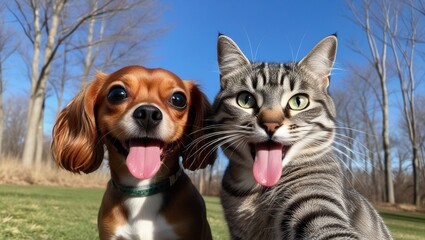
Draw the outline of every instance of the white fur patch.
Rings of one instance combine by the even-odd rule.
[[[157,194],[149,197],[131,198],[127,199],[123,204],[128,213],[128,223],[117,228],[113,239],[117,239],[121,238],[128,239],[141,239],[145,240],[162,239],[177,239],[178,237],[174,232],[172,226],[168,224],[164,218],[159,214],[159,210],[162,204],[162,194]]]

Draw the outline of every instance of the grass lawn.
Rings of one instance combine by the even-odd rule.
[[[7,239],[84,239],[90,240],[97,239],[97,213],[103,193],[104,189],[87,189],[55,187],[0,185],[0,240]],[[408,240],[425,239],[425,215],[411,213],[388,211],[381,211],[382,216],[390,229],[395,239]],[[208,219],[213,232],[214,239],[229,239],[227,229],[219,199],[216,197],[205,197],[205,201],[208,209]]]
[[[28,239],[50,239],[89,240],[98,239],[97,226],[97,215],[104,189],[90,189],[35,186],[0,185],[0,240],[4,240],[17,239],[21,240]],[[208,210],[208,220],[213,231],[213,235],[214,239],[228,239],[227,227],[224,218],[221,206],[217,197],[206,197],[205,200]]]
[[[103,189],[83,189],[58,187],[26,186],[0,185],[0,239],[93,239],[97,239],[97,213],[103,192]]]
[[[407,240],[421,240],[425,239],[425,214],[412,213],[404,212],[398,212],[394,211],[382,210],[380,213],[389,229],[390,229],[392,235],[394,239]]]

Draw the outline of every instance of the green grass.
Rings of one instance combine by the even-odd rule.
[[[28,239],[88,239],[86,240],[98,239],[97,226],[97,215],[104,189],[88,189],[56,187],[0,185],[0,240],[4,240],[17,239],[21,240]],[[208,210],[208,220],[213,231],[213,235],[214,239],[228,239],[227,228],[220,203],[218,197],[206,197],[205,200]]]
[[[390,229],[392,235],[394,239],[407,240],[421,240],[425,239],[425,215],[416,213],[398,212],[394,211],[382,210],[380,213],[389,229]]]
[[[97,239],[97,212],[100,204],[104,189],[87,189],[55,187],[0,185],[0,240],[11,239]],[[393,238],[403,240],[414,240],[425,239],[425,215],[420,214],[384,210],[380,212],[391,231]],[[214,239],[229,239],[228,232],[219,199],[216,197],[205,197],[208,213],[208,219],[213,232]]]
[[[225,221],[224,216],[223,210],[218,197],[210,197],[206,196],[208,197],[204,197],[207,209],[207,217],[212,231],[213,239],[220,240],[226,239],[230,239],[227,226]]]
[[[16,186],[0,185],[0,239],[97,239],[97,213],[103,192],[103,189],[84,189],[53,187],[31,186]]]

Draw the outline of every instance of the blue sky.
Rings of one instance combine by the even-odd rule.
[[[216,58],[216,41],[219,32],[227,35],[235,41],[250,60],[269,61],[291,61],[300,59],[319,41],[324,37],[334,33],[338,33],[339,45],[334,74],[333,83],[337,84],[344,74],[343,67],[343,62],[353,57],[346,44],[347,40],[355,38],[364,39],[363,32],[349,20],[350,13],[345,6],[343,0],[311,0],[285,1],[271,0],[267,1],[253,0],[244,1],[224,0],[212,1],[200,0],[178,1],[160,1],[167,6],[159,25],[171,27],[169,31],[152,44],[150,61],[145,64],[149,67],[161,67],[171,70],[182,78],[196,80],[212,101],[219,88],[219,76]]]
[[[219,74],[217,62],[216,47],[217,36],[219,32],[232,38],[250,60],[280,62],[295,61],[299,60],[312,49],[315,44],[328,35],[337,33],[339,42],[338,51],[331,84],[342,86],[345,74],[344,63],[350,60],[360,61],[361,57],[354,54],[348,47],[348,42],[354,39],[358,39],[360,45],[364,44],[365,38],[364,34],[349,18],[351,14],[343,0],[269,0],[265,1],[255,0],[242,1],[228,0],[200,0],[178,1],[165,0],[161,1],[167,6],[159,25],[171,27],[169,31],[152,44],[151,53],[151,59],[145,65],[152,68],[159,67],[165,68],[177,74],[183,79],[196,80],[212,102],[219,89]]]
[[[365,40],[363,32],[349,20],[350,12],[346,7],[344,0],[270,0],[266,1],[254,0],[241,1],[229,0],[190,0],[184,1],[162,0],[157,2],[165,6],[156,26],[169,30],[149,44],[149,60],[143,65],[154,68],[159,67],[167,69],[175,73],[183,79],[196,80],[211,101],[219,90],[219,75],[216,57],[216,41],[219,32],[227,35],[235,41],[250,60],[281,62],[299,60],[319,41],[324,37],[334,33],[338,34],[339,43],[335,69],[333,73],[332,84],[337,85],[342,84],[341,80],[344,76],[344,68],[343,63],[348,61],[359,60],[359,56],[352,53],[347,46],[348,40],[355,39],[361,42]],[[10,61],[5,71],[9,79],[6,85],[5,97],[16,94],[29,93],[28,73],[14,67],[23,64]],[[47,109],[45,123],[45,133],[50,134],[55,118],[56,110],[56,102],[51,96],[47,101]],[[76,89],[71,88],[64,100],[65,105],[76,93]]]
[[[332,75],[331,90],[336,87],[343,89],[347,87],[343,81],[347,78],[346,63],[365,64],[365,59],[352,51],[349,47],[351,41],[361,46],[367,54],[369,50],[364,32],[350,20],[352,14],[343,0],[247,0],[243,1],[229,0],[158,0],[157,4],[164,5],[160,10],[162,14],[159,18],[156,27],[169,29],[153,41],[148,43],[149,50],[148,61],[142,63],[147,67],[155,68],[159,67],[167,69],[177,74],[183,79],[197,81],[201,88],[212,101],[219,90],[219,76],[216,52],[216,41],[219,32],[227,35],[235,41],[250,60],[264,61],[283,62],[300,60],[318,42],[323,38],[331,34],[337,33],[339,42],[336,61]],[[28,71],[23,65],[22,59],[11,58],[5,63],[4,75],[6,79],[4,97],[28,96],[29,90]],[[47,102],[44,133],[49,136],[55,120],[57,103],[53,97],[48,97]],[[390,125],[398,127],[398,119],[400,115],[400,97],[390,97]],[[77,87],[68,87],[63,106],[77,93]],[[399,95],[398,82],[394,83],[390,91]],[[30,45],[25,38],[21,44]],[[15,24],[15,31],[22,31]],[[418,64],[423,64],[423,59],[419,60]],[[32,52],[28,50],[27,54],[31,56]],[[425,83],[420,87],[425,90]],[[420,89],[417,94],[425,92]],[[14,22],[9,20],[10,25]]]

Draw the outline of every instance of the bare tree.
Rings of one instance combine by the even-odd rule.
[[[385,196],[382,190],[382,178],[381,176],[384,171],[381,154],[382,150],[382,140],[377,133],[379,130],[378,117],[376,113],[382,105],[381,95],[379,90],[380,85],[376,71],[373,66],[362,67],[350,65],[349,71],[353,74],[349,74],[357,84],[352,84],[350,88],[351,90],[356,92],[355,96],[358,100],[358,117],[359,115],[362,128],[364,131],[362,142],[363,142],[367,152],[368,157],[371,167],[371,175],[373,187],[372,190],[372,201],[385,201]]]
[[[89,25],[87,35],[87,47],[86,56],[84,60],[84,69],[83,74],[81,80],[81,86],[83,89],[85,85],[86,87],[89,71],[90,69],[93,64],[94,58],[92,53],[93,47],[94,27],[95,22],[96,18],[92,17],[89,21]],[[93,0],[95,1],[90,1],[90,11],[92,11],[96,9],[98,4],[98,0]],[[103,17],[101,26],[100,34],[101,38],[103,36],[104,28],[104,19]]]
[[[5,139],[2,144],[3,148],[3,154],[15,157],[21,156],[24,143],[25,129],[27,111],[26,102],[25,104],[26,99],[22,96],[13,96],[5,99],[4,112],[5,119],[4,138]],[[23,106],[21,107],[15,107],[17,106]]]
[[[416,83],[415,85],[416,74],[414,69],[416,60],[415,58],[416,52],[417,31],[419,22],[416,16],[416,12],[413,7],[413,1],[409,1],[410,3],[407,9],[402,8],[406,5],[398,5],[394,4],[390,14],[394,17],[394,20],[387,19],[386,24],[389,31],[390,47],[393,53],[394,61],[398,79],[400,84],[400,88],[402,97],[402,107],[403,111],[411,148],[412,158],[413,184],[413,204],[419,206],[420,200],[418,180],[419,150],[419,141],[417,127],[415,100]],[[400,22],[403,26],[399,26]]]
[[[78,34],[68,39],[64,44],[62,54],[58,55],[62,58],[61,66],[56,67],[56,76],[62,76],[59,78],[51,78],[49,81],[58,102],[58,108],[57,112],[61,109],[64,96],[65,87],[72,82],[77,83],[73,80],[80,80],[80,87],[82,88],[88,83],[90,75],[94,75],[94,71],[106,71],[113,67],[135,64],[142,64],[147,58],[149,50],[145,48],[146,43],[156,38],[166,30],[165,28],[150,28],[156,21],[159,15],[155,5],[149,1],[139,1],[139,5],[135,5],[127,11],[119,12],[112,12],[105,14],[100,17],[93,17],[80,29]],[[99,4],[100,0],[88,0],[89,11],[96,9]],[[77,69],[81,69],[82,74],[75,73],[81,71],[71,71],[75,74],[71,75],[67,68]],[[81,39],[80,35],[84,35]]]
[[[348,63],[346,66],[347,75],[343,80],[345,88],[332,91],[332,94],[335,101],[337,112],[337,122],[338,124],[336,138],[337,142],[336,146],[341,159],[346,159],[346,164],[354,178],[348,180],[361,192],[373,201],[384,201],[381,197],[381,173],[383,173],[380,154],[382,148],[380,146],[381,141],[376,133],[379,129],[376,111],[379,107],[379,87],[377,79],[376,71],[368,66],[359,66]]]
[[[6,28],[5,24],[1,18],[0,21],[0,157],[3,152],[2,147],[2,143],[4,139],[3,136],[4,129],[5,119],[3,104],[4,80],[4,64],[7,59],[14,53],[18,46],[15,39],[13,39],[13,33],[10,29]],[[0,6],[0,16],[3,10],[3,6]]]
[[[355,123],[355,114],[352,114],[354,109],[353,108],[354,104],[352,103],[357,99],[350,97],[355,92],[348,92],[338,89],[333,92],[334,101],[336,105],[337,113],[338,125],[335,138],[336,138],[336,149],[337,153],[347,169],[349,173],[348,172],[346,179],[352,186],[353,182],[353,161],[355,161],[355,155],[354,142],[356,141],[357,135]]]
[[[425,181],[425,108],[418,108],[416,113],[417,115],[418,123],[419,135],[419,139],[420,159],[418,168],[421,178],[422,187],[419,189],[424,189]],[[421,93],[423,94],[419,94],[418,98],[418,102],[425,102],[425,94]],[[425,193],[423,190],[422,193],[420,197],[422,206],[423,205],[425,205]]]
[[[151,0],[139,0],[117,1],[109,0],[99,1],[90,11],[83,11],[86,1],[73,1],[72,3],[66,0],[61,0],[57,1],[51,0],[15,0],[16,7],[17,11],[12,11],[20,24],[24,33],[33,45],[33,54],[31,80],[31,88],[30,93],[27,130],[25,140],[25,145],[22,160],[24,165],[28,166],[32,164],[34,159],[34,155],[41,156],[40,152],[43,142],[41,140],[43,132],[42,125],[47,83],[51,70],[51,64],[57,57],[59,50],[67,40],[78,34],[78,32],[89,20],[100,18],[109,14],[128,11],[143,4]],[[73,49],[80,49],[87,46],[78,46]],[[64,13],[68,14],[66,19]]]
[[[63,9],[66,3],[65,1],[44,1],[43,4],[37,0],[28,2],[33,16],[33,21],[31,22],[27,18],[22,1],[16,0],[17,7],[22,15],[25,22],[18,18],[27,36],[33,44],[33,58],[32,65],[31,84],[28,114],[27,128],[25,140],[25,145],[22,158],[23,164],[27,166],[32,165],[35,155],[38,156],[37,152],[37,148],[42,146],[39,136],[43,134],[42,123],[45,101],[46,85],[50,70],[50,65],[58,46],[56,43],[59,21]],[[45,42],[41,71],[39,70],[41,47],[42,28],[45,28],[47,32],[47,39]],[[44,13],[44,19],[39,15]]]
[[[390,2],[386,0],[373,1],[369,0],[363,0],[361,5],[356,5],[357,1],[348,0],[348,4],[354,16],[353,21],[364,30],[369,44],[370,55],[365,55],[363,51],[361,52],[375,69],[380,81],[381,87],[381,96],[382,102],[381,106],[382,118],[382,142],[384,154],[385,184],[386,201],[393,204],[395,203],[393,182],[392,180],[391,153],[389,130],[388,100],[387,77],[387,50],[389,30],[387,27],[386,21],[391,18],[389,8]]]
[[[142,63],[147,59],[148,51],[144,44],[155,38],[167,29],[150,29],[141,27],[139,23],[143,23],[146,27],[156,21],[157,15],[152,13],[157,11],[152,11],[153,5],[144,4],[143,6],[138,6],[138,9],[132,8],[136,14],[124,12],[113,12],[96,19],[92,18],[88,24],[86,32],[87,36],[87,42],[81,42],[82,46],[87,45],[87,48],[83,48],[83,73],[81,79],[81,86],[85,86],[94,69],[104,71],[119,66],[131,64],[138,64]],[[97,6],[99,0],[91,0],[91,8]]]
[[[380,154],[381,144],[382,141],[378,138],[377,129],[376,113],[376,109],[379,109],[378,101],[370,100],[375,98],[373,97],[373,93],[371,93],[369,84],[365,84],[363,90],[364,91],[360,91],[358,96],[360,104],[359,109],[360,107],[359,115],[362,122],[363,129],[365,130],[363,141],[366,148],[367,153],[364,155],[368,157],[370,162],[371,170],[371,183],[373,184],[372,191],[371,195],[374,202],[384,200],[382,193],[382,182],[381,176],[384,169],[383,168],[382,159]],[[367,79],[369,79],[372,77],[368,76]],[[360,78],[364,81],[365,78]]]

